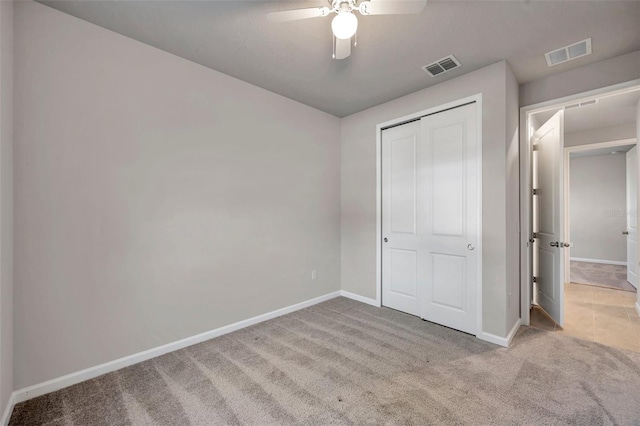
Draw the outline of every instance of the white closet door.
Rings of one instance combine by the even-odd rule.
[[[425,278],[424,265],[420,264],[421,237],[417,234],[419,184],[417,168],[420,122],[416,121],[389,129],[384,130],[382,134],[382,183],[383,187],[382,224],[383,230],[382,255],[382,305],[415,315],[420,315],[420,292],[424,289]]]
[[[422,118],[421,123],[422,164],[421,179],[424,183],[424,204],[419,207],[425,211],[424,219],[420,224],[420,234],[424,236],[423,241],[427,273],[425,297],[422,306],[422,318],[473,334],[477,332],[478,250],[478,178],[479,170],[477,162],[478,149],[476,105],[472,104]]]
[[[479,149],[476,125],[476,104],[470,104],[422,118],[419,122],[413,122],[383,131],[382,138],[382,297],[383,305],[406,312],[443,325],[473,334],[477,333],[478,245],[479,214],[478,185],[480,171],[477,162]]]

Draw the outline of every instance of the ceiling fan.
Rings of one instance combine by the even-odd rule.
[[[363,15],[410,14],[420,13],[425,8],[426,0],[329,0],[331,7],[318,7],[272,12],[266,15],[269,20],[277,23],[303,19],[327,16],[332,13],[336,14],[331,25],[334,37],[333,48],[333,59],[346,59],[351,53],[351,40],[356,34],[358,22],[355,11]]]

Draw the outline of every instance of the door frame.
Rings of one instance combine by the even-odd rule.
[[[577,145],[564,148],[564,153],[563,157],[565,174],[564,179],[564,211],[565,215],[564,220],[564,229],[567,237],[566,240],[570,242],[570,225],[571,227],[570,214],[570,154],[576,152],[589,151],[589,150],[605,148],[614,148],[636,144],[636,138],[631,138],[627,139],[615,140],[610,141],[583,145]],[[570,282],[570,259],[571,247],[567,247],[566,250],[564,274],[565,283]]]
[[[532,248],[529,242],[532,232],[532,196],[531,177],[532,169],[531,165],[532,151],[531,137],[533,133],[530,119],[533,114],[555,109],[591,99],[595,97],[613,96],[640,89],[640,78],[622,83],[550,100],[520,108],[520,168],[521,172],[520,191],[520,265],[521,325],[530,325],[530,310],[532,298],[532,267],[531,260]]]
[[[476,306],[477,324],[476,337],[482,338],[482,93],[450,102],[377,124],[376,129],[376,298],[375,302],[378,307],[382,307],[382,196],[382,131],[387,128],[393,127],[413,121],[418,120],[422,117],[434,114],[475,102],[476,106],[477,133],[478,147],[477,153],[478,179],[477,193],[478,201],[478,240],[477,244],[478,256],[478,282]]]

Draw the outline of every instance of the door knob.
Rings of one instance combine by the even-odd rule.
[[[563,247],[567,248],[571,247],[571,243],[565,243],[567,242],[563,243]]]
[[[558,242],[551,242],[550,245],[552,247],[559,247],[560,245],[560,243]]]
[[[468,244],[467,247],[468,250],[473,251],[475,249],[474,245],[470,244]]]
[[[385,243],[388,242],[388,239],[385,237],[383,240]]]
[[[630,233],[627,231],[623,231],[622,233],[623,235],[627,235]]]

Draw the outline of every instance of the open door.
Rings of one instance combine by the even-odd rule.
[[[537,303],[562,327],[564,323],[564,257],[565,247],[563,214],[564,206],[564,163],[563,159],[564,135],[564,111],[561,110],[540,127],[533,135],[534,157],[534,193],[533,197],[534,215],[533,229],[535,234],[534,255],[534,265],[538,264],[534,271],[535,278],[534,290]]]
[[[626,199],[627,203],[627,228],[626,232],[627,242],[627,281],[637,288],[638,284],[637,227],[636,223],[637,205],[637,149],[634,147],[626,153],[626,187],[627,195]]]

